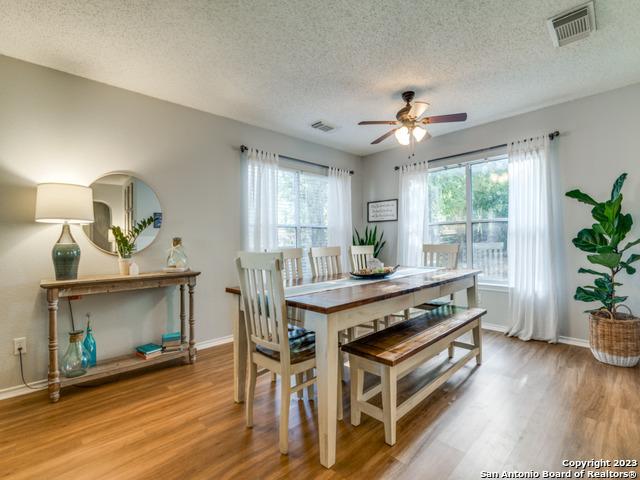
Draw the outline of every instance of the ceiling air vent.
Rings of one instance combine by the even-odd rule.
[[[321,120],[319,120],[312,124],[311,125],[312,128],[320,130],[324,132],[329,132],[335,129],[336,127],[329,124]]]
[[[591,32],[596,30],[594,6],[593,1],[587,3],[571,9],[548,19],[547,24],[554,46],[559,47],[580,39],[587,37]]]

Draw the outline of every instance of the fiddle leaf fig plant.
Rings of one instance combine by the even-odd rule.
[[[125,232],[118,226],[111,226],[111,230],[115,239],[117,251],[120,258],[130,258],[135,248],[135,242],[137,238],[146,228],[152,224],[154,220],[153,215],[136,223],[129,231]]]
[[[628,275],[636,274],[636,268],[632,265],[640,259],[640,255],[627,252],[633,247],[640,244],[640,239],[624,242],[633,225],[631,214],[621,212],[623,197],[621,190],[628,174],[624,173],[615,180],[609,199],[601,202],[584,193],[577,189],[567,192],[566,196],[573,198],[592,207],[591,212],[592,216],[596,222],[591,227],[580,230],[572,243],[579,249],[587,253],[587,260],[597,267],[604,267],[606,271],[597,270],[590,268],[580,268],[577,272],[595,276],[593,284],[577,288],[574,298],[579,301],[600,303],[601,307],[595,310],[606,310],[616,319],[616,306],[625,301],[627,296],[617,296],[616,289],[623,284],[616,281],[616,276],[624,270]]]
[[[352,244],[357,246],[370,245],[374,245],[374,257],[377,259],[382,249],[385,245],[387,241],[383,241],[384,233],[383,231],[378,239],[378,235],[377,226],[370,230],[367,225],[365,228],[364,236],[361,237],[357,229],[354,228],[354,233],[352,236]]]

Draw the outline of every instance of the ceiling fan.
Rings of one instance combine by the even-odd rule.
[[[361,121],[357,125],[390,125],[397,126],[370,143],[373,144],[378,144],[393,134],[401,145],[410,145],[414,141],[419,142],[425,138],[431,138],[431,136],[423,126],[428,124],[466,121],[467,117],[467,113],[460,113],[426,117],[421,117],[430,105],[426,102],[418,101],[414,101],[415,91],[407,91],[402,94],[402,98],[407,104],[396,113],[396,121]]]

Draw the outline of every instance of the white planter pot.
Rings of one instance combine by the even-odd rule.
[[[132,259],[130,258],[118,258],[118,263],[119,271],[120,275],[127,276],[129,275],[129,269]]]

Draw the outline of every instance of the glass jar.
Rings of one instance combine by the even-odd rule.
[[[173,268],[181,270],[185,270],[188,268],[188,264],[187,257],[184,251],[181,238],[179,237],[175,237],[172,242],[172,246],[169,252],[167,260],[167,268]]]
[[[69,332],[69,345],[64,355],[61,360],[60,370],[63,376],[68,377],[77,377],[85,374],[88,362],[88,358],[85,354],[82,342],[82,338],[83,330],[77,330]]]

